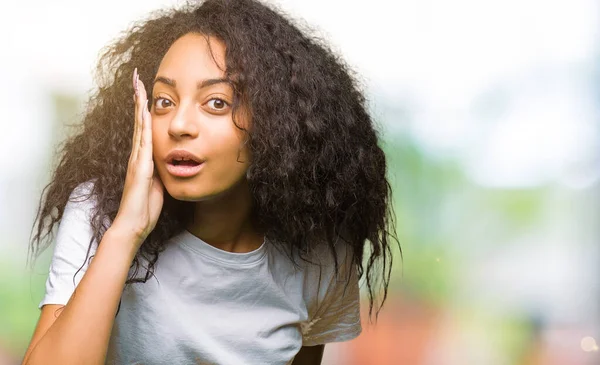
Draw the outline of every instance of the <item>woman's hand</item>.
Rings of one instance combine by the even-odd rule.
[[[162,209],[164,196],[162,183],[154,168],[152,148],[152,124],[151,115],[148,110],[147,95],[144,85],[140,80],[136,68],[133,75],[133,80],[135,107],[135,122],[133,137],[132,150],[128,164],[128,168],[123,192],[118,212],[110,229],[116,229],[128,234],[133,234],[139,249],[141,244],[154,228]]]

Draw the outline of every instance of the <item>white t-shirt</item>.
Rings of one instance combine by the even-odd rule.
[[[354,339],[361,333],[358,280],[356,267],[350,264],[350,249],[342,242],[335,246],[339,253],[340,275],[336,278],[334,274],[333,257],[325,247],[313,258],[323,263],[321,273],[318,267],[298,259],[301,269],[296,269],[287,256],[266,241],[260,248],[248,253],[233,253],[216,248],[185,230],[168,240],[165,251],[160,252],[154,274],[146,283],[133,283],[126,287],[122,294],[120,310],[115,320],[109,344],[106,364],[168,364],[175,365],[208,364],[231,365],[258,364],[263,365],[290,364],[301,347]],[[92,181],[80,185],[74,190],[66,207],[56,235],[56,243],[46,285],[46,293],[38,307],[48,304],[66,304],[83,275],[89,262],[81,269],[73,281],[74,274],[83,264],[92,235],[90,219],[94,198],[83,201],[81,196],[91,190]],[[351,282],[346,286],[346,273],[350,267],[352,271]],[[95,253],[97,244],[94,240],[90,256]],[[137,276],[145,274],[145,270],[141,269]]]

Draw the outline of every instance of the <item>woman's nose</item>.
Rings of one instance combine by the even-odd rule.
[[[179,139],[187,137],[194,139],[198,134],[198,126],[197,119],[199,114],[197,110],[196,103],[192,101],[193,102],[181,103],[169,126],[169,134],[174,138]]]

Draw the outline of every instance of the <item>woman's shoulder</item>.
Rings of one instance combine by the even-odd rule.
[[[61,217],[61,225],[68,225],[72,229],[76,227],[82,228],[87,227],[90,223],[97,205],[97,199],[94,193],[94,186],[97,179],[90,179],[77,185],[71,192],[65,204]]]
[[[312,247],[304,256],[304,260],[300,258],[299,254],[295,255],[295,262],[299,264],[298,268],[293,269],[293,264],[288,260],[284,260],[287,264],[278,264],[287,268],[300,278],[303,283],[305,294],[309,297],[322,297],[326,291],[337,283],[346,281],[348,272],[352,267],[352,247],[347,243],[340,240],[335,245],[329,246],[325,244]],[[337,262],[337,271],[336,268],[336,260]]]
[[[95,178],[80,183],[72,190],[66,203],[65,210],[70,209],[74,209],[78,208],[83,209],[88,209],[92,207],[96,203],[96,199],[93,194],[96,181]]]
[[[277,260],[282,260],[289,263],[290,267],[294,263],[299,264],[299,268],[305,272],[334,271],[336,259],[339,267],[352,259],[352,248],[349,243],[339,240],[335,244],[329,245],[326,243],[316,244],[301,253],[297,250],[293,250],[289,251],[289,248],[285,248],[280,245],[273,245],[272,251],[277,253]]]
[[[349,243],[342,240],[339,240],[330,245],[324,243],[315,247],[312,251],[310,257],[319,266],[329,268],[331,272],[335,268],[336,260],[339,267],[345,265],[350,261],[352,261],[352,248]]]
[[[91,193],[93,192],[95,184],[98,179],[94,178],[86,181],[82,182],[75,186],[75,187],[71,192],[69,197],[69,201],[80,199],[84,197],[91,197]]]

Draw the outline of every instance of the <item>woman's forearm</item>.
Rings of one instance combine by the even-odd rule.
[[[72,296],[55,321],[24,360],[24,365],[35,365],[39,364],[50,365],[71,365],[104,364],[111,332],[118,304],[121,296],[131,263],[139,246],[131,234],[109,229],[103,237],[94,257]]]

